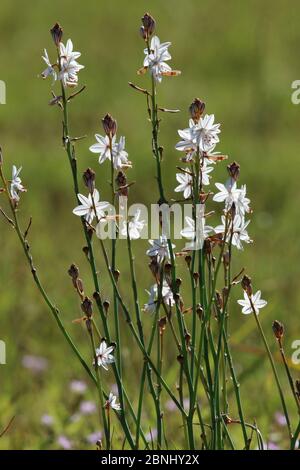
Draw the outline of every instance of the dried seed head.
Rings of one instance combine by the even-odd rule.
[[[93,309],[93,304],[91,300],[87,297],[86,296],[81,305],[81,310],[82,308],[83,313],[85,313],[88,318],[90,318],[92,317]]]
[[[244,275],[242,280],[241,283],[242,287],[247,293],[250,297],[252,294],[252,283],[251,278],[246,275]]]
[[[95,177],[96,175],[94,171],[90,168],[88,168],[83,174],[83,180],[85,185],[89,190],[92,194],[95,188]]]
[[[63,30],[60,26],[59,23],[56,23],[50,31],[52,38],[56,46],[58,47],[62,39],[63,34]]]
[[[205,110],[205,103],[199,99],[197,98],[195,98],[189,107],[189,110],[192,118],[195,123],[198,123],[201,117]]]
[[[230,177],[236,181],[238,180],[240,173],[240,165],[235,161],[233,162],[227,166],[228,174],[229,172]]]
[[[74,264],[72,264],[69,269],[68,272],[68,273],[72,279],[73,280],[77,280],[79,275],[79,271],[78,267]]]
[[[278,321],[276,320],[275,320],[272,325],[273,330],[274,334],[277,339],[277,340],[281,340],[284,335],[284,325]]]
[[[106,114],[106,116],[102,119],[102,123],[104,131],[107,136],[111,138],[116,134],[117,130],[117,122],[115,119],[114,120],[110,114]]]
[[[153,33],[155,29],[156,23],[154,19],[149,13],[145,13],[141,20],[142,21],[142,25],[140,29],[141,36],[142,36],[144,40],[148,40],[149,38]]]

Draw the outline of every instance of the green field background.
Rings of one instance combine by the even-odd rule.
[[[63,319],[87,359],[91,361],[86,332],[82,326],[72,324],[72,320],[80,316],[80,308],[66,271],[72,262],[78,264],[88,293],[92,295],[92,287],[82,249],[84,243],[79,221],[71,212],[75,204],[67,159],[61,144],[61,116],[58,109],[48,106],[51,90],[51,80],[43,81],[38,76],[44,68],[41,58],[44,47],[55,57],[49,29],[57,20],[64,27],[64,40],[72,38],[75,50],[81,51],[80,63],[85,65],[79,81],[88,88],[70,105],[72,136],[88,136],[77,145],[79,172],[91,165],[97,172],[97,185],[103,199],[109,198],[108,165],[99,166],[96,157],[87,150],[94,141],[94,134],[102,132],[100,119],[109,111],[118,121],[119,135],[126,135],[126,145],[134,168],[128,172],[130,180],[137,181],[130,193],[131,202],[151,203],[157,201],[154,161],[151,154],[151,130],[146,115],[144,97],[129,88],[129,80],[145,87],[149,85],[149,76],[138,77],[135,72],[142,66],[144,46],[138,32],[141,17],[148,9],[157,19],[157,33],[162,41],[171,41],[172,66],[182,71],[180,78],[165,78],[159,88],[159,105],[182,110],[179,114],[163,116],[160,138],[165,148],[163,174],[167,195],[174,197],[176,167],[179,163],[179,153],[173,148],[178,139],[177,130],[186,126],[188,105],[196,95],[207,103],[207,113],[213,113],[222,126],[221,142],[218,149],[241,164],[241,182],[246,183],[254,212],[249,231],[255,242],[236,257],[235,266],[238,271],[243,265],[269,304],[260,317],[271,345],[275,349],[271,326],[273,319],[282,320],[286,326],[285,346],[288,358],[292,353],[292,342],[300,337],[299,241],[300,107],[291,103],[291,83],[300,78],[299,31],[300,3],[296,0],[200,0],[138,0],[40,1],[0,0],[0,79],[6,82],[8,104],[0,106],[0,143],[4,152],[6,171],[10,174],[12,163],[23,167],[23,181],[29,191],[21,197],[20,217],[24,226],[32,215],[33,221],[30,238],[36,265],[51,297],[61,310]],[[0,431],[14,415],[15,420],[7,434],[0,439],[0,449],[33,448],[57,448],[56,435],[67,434],[78,448],[94,448],[85,441],[85,436],[99,428],[96,416],[84,416],[77,422],[69,423],[78,403],[68,388],[70,379],[87,379],[71,353],[35,288],[13,229],[0,219],[0,338],[7,343],[7,365],[0,365]],[[274,431],[274,414],[281,409],[271,372],[255,327],[254,319],[242,315],[235,301],[241,294],[239,287],[233,294],[231,313],[231,339],[238,372],[243,377],[241,390],[248,422],[257,420],[265,436]],[[134,352],[126,328],[122,322],[124,363],[124,373],[135,406],[142,359]],[[145,240],[134,244],[142,304],[148,299],[145,291],[152,282],[145,253],[148,244]],[[120,285],[128,304],[132,305],[128,282],[127,253],[124,245],[119,251]],[[39,375],[22,366],[22,357],[29,355],[46,357],[48,369]],[[176,353],[171,342],[167,354],[166,377],[174,387],[177,379]],[[54,436],[45,431],[39,420],[45,412],[55,416]],[[111,299],[111,291],[105,275],[103,263],[99,252],[99,264],[104,298]],[[170,446],[179,447],[177,421],[170,415]],[[150,399],[145,408],[145,429],[154,426],[152,403]],[[214,174],[214,182],[226,179],[226,164],[220,164]],[[96,393],[88,382],[87,400],[96,400]],[[297,419],[292,400],[288,399],[293,422]],[[279,364],[285,390],[289,395],[287,382]],[[300,369],[293,365],[293,376],[300,378]],[[145,318],[145,327],[150,326],[149,318]],[[109,374],[107,379],[110,384],[114,381]]]

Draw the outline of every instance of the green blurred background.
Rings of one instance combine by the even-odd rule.
[[[300,107],[291,103],[291,83],[299,77],[299,25],[300,5],[297,0],[230,0],[146,1],[142,0],[36,1],[29,2],[2,0],[0,11],[1,69],[0,79],[5,81],[7,88],[7,105],[0,105],[0,143],[3,148],[7,173],[13,163],[23,167],[23,181],[29,191],[22,198],[19,215],[25,226],[30,215],[34,217],[30,239],[37,267],[50,295],[61,309],[64,321],[89,362],[91,358],[85,329],[70,322],[80,316],[80,307],[66,273],[71,262],[78,264],[88,293],[93,293],[82,249],[83,243],[79,220],[70,213],[75,205],[67,159],[61,145],[61,117],[59,109],[49,107],[51,80],[43,81],[37,77],[45,67],[40,57],[45,46],[53,59],[55,53],[48,30],[58,20],[65,30],[64,40],[72,38],[75,50],[82,52],[79,62],[86,66],[80,74],[80,84],[85,84],[88,89],[70,105],[72,135],[88,135],[77,146],[79,172],[92,165],[97,171],[97,184],[103,199],[109,197],[108,165],[98,166],[96,156],[88,151],[96,132],[100,132],[100,118],[108,111],[118,120],[119,134],[126,136],[128,152],[133,163],[129,178],[137,182],[130,193],[131,201],[150,203],[157,200],[154,161],[151,155],[150,128],[146,118],[144,97],[127,87],[129,80],[146,87],[150,77],[137,77],[136,70],[142,66],[144,46],[138,32],[141,17],[148,9],[157,20],[157,33],[162,41],[171,41],[172,66],[183,71],[181,77],[165,79],[159,87],[160,106],[182,109],[180,114],[163,116],[160,139],[165,148],[163,171],[168,194],[174,197],[175,174],[180,155],[174,150],[178,129],[186,126],[188,105],[196,95],[206,101],[208,113],[213,113],[222,125],[221,143],[217,148],[241,164],[241,181],[246,183],[254,212],[249,231],[255,243],[237,257],[236,269],[244,266],[269,303],[260,316],[270,343],[275,347],[270,324],[275,318],[284,322],[287,331],[285,343],[288,357],[292,354],[291,341],[300,338],[299,243],[299,126]],[[15,420],[7,434],[0,439],[0,448],[58,448],[57,436],[66,435],[76,448],[94,448],[86,439],[87,434],[99,430],[96,415],[86,415],[70,421],[70,416],[77,413],[78,400],[69,389],[70,379],[86,379],[34,287],[17,239],[8,224],[1,220],[0,231],[1,250],[0,285],[0,337],[7,345],[7,365],[0,365],[0,430],[15,415]],[[242,383],[245,413],[249,422],[256,418],[265,435],[278,433],[273,415],[281,409],[271,373],[256,331],[253,319],[242,315],[233,301],[231,325],[233,352]],[[136,397],[140,364],[139,355],[132,356],[131,343],[124,332],[123,349],[126,360],[124,375],[129,379],[131,396]],[[144,291],[153,281],[147,267],[146,241],[135,243],[142,304],[148,299]],[[46,358],[48,366],[43,372],[36,373],[22,365],[26,355]],[[127,255],[125,249],[119,258],[122,290],[131,303],[127,283]],[[174,350],[169,349],[167,379],[175,385],[177,367]],[[55,417],[54,429],[50,430],[41,424],[41,416],[46,413]],[[153,411],[150,399],[145,410],[146,427],[153,426]],[[226,164],[220,164],[213,176],[222,182],[226,176]],[[111,298],[109,283],[103,277],[103,298]],[[171,433],[170,446],[178,446],[176,425]],[[90,385],[84,400],[97,400],[94,391]],[[296,418],[293,402],[289,400],[293,422]],[[282,373],[282,380],[288,396],[287,381]],[[233,300],[240,296],[239,288],[233,295]],[[293,366],[295,379],[300,370]],[[99,256],[100,271],[104,264]],[[108,383],[114,383],[109,374]]]

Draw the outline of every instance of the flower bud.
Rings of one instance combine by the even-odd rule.
[[[195,98],[191,104],[189,108],[190,113],[192,118],[195,123],[199,122],[200,118],[203,114],[205,110],[205,103],[199,99],[197,98]]]
[[[250,297],[252,294],[252,283],[251,278],[246,275],[244,275],[242,280],[241,283],[242,287],[247,293]]]
[[[164,317],[160,318],[160,319],[158,322],[160,336],[161,334],[161,337],[166,328],[167,318],[165,315]]]
[[[200,320],[202,319],[203,315],[203,309],[201,305],[199,303],[196,308],[196,312]]]
[[[85,313],[88,318],[90,318],[92,317],[93,309],[93,304],[91,300],[87,297],[86,296],[81,305],[81,310],[82,308],[83,313]]]
[[[72,280],[76,280],[77,279],[79,275],[79,271],[78,267],[74,264],[72,264],[69,269],[68,272],[68,273],[72,279]]]
[[[185,260],[188,267],[189,268],[190,268],[192,257],[190,255],[186,255],[188,256],[185,256]]]
[[[195,284],[196,287],[198,285],[199,277],[200,277],[198,272],[194,272],[193,275],[193,277]]]
[[[274,334],[277,339],[277,340],[281,340],[284,334],[284,325],[278,321],[276,320],[275,320],[272,325],[273,330]]]
[[[227,166],[227,169],[230,176],[233,180],[237,181],[239,177],[240,173],[240,165],[236,162],[235,161],[233,162]]]
[[[128,197],[128,193],[127,178],[124,172],[123,171],[119,171],[115,180],[116,184],[118,187],[118,195],[121,196]]]
[[[115,271],[114,269],[113,275],[116,283],[118,283],[118,282],[120,275],[120,271],[116,269]]]
[[[155,29],[156,23],[154,19],[149,13],[145,13],[141,20],[142,21],[141,34],[142,36],[145,40],[149,38],[153,33]],[[143,31],[143,35],[142,33]]]
[[[104,131],[107,136],[111,138],[116,134],[117,130],[117,123],[115,119],[114,120],[110,114],[106,114],[106,116],[102,119],[102,123]]]
[[[89,190],[92,194],[95,188],[95,172],[90,168],[88,168],[83,174],[83,180],[85,185]]]
[[[59,23],[56,23],[50,31],[53,40],[56,46],[58,47],[62,39],[63,34],[63,30],[60,26]]]
[[[106,317],[107,315],[109,310],[110,304],[111,303],[107,300],[106,299],[103,303],[103,307],[105,311]]]

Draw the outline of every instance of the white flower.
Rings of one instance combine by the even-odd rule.
[[[145,225],[145,221],[144,220],[140,220],[141,211],[142,210],[138,209],[135,214],[133,218],[128,224],[128,230],[129,236],[131,240],[135,240],[139,239],[141,235],[141,231],[142,231]],[[127,224],[125,220],[123,223],[123,228],[122,226],[121,233],[122,235],[127,237]]]
[[[110,141],[108,136],[102,136],[98,134],[94,134],[97,141],[97,143],[92,145],[89,149],[92,153],[100,154],[99,155],[99,163],[102,164],[106,159],[110,159]],[[116,137],[115,135],[112,139],[112,147],[115,143]]]
[[[175,189],[175,192],[183,192],[183,196],[185,199],[189,199],[191,197],[192,193],[192,184],[193,180],[192,176],[188,173],[177,173],[176,176],[177,181],[180,183]]]
[[[192,189],[193,179],[190,173],[185,172],[183,173],[177,173],[176,176],[177,181],[180,183],[175,189],[175,192],[183,192],[183,197],[188,200],[192,195]],[[209,185],[210,181],[210,177],[209,173],[213,172],[213,167],[204,162],[204,164],[201,170],[199,177],[199,186],[201,182],[203,185]]]
[[[149,248],[146,252],[147,255],[151,257],[157,257],[157,261],[160,263],[165,259],[170,259],[170,255],[167,236],[163,235],[158,238],[160,239],[153,240],[149,240],[150,245],[151,243],[151,248]],[[175,248],[175,245],[172,244],[172,248]]]
[[[220,191],[214,195],[213,200],[217,202],[225,202],[225,208],[227,212],[230,209],[234,203],[237,214],[241,215],[242,217],[247,213],[251,211],[249,205],[251,200],[246,197],[246,185],[243,185],[240,190],[237,187],[237,183],[230,178],[226,181],[225,185],[220,183],[215,184]]]
[[[105,404],[105,407],[108,409],[113,409],[117,411],[120,411],[121,409],[121,405],[116,402],[117,398],[111,391],[108,398],[108,399]]]
[[[226,241],[229,242],[232,234],[232,245],[237,247],[238,250],[243,250],[242,242],[251,243],[252,241],[247,233],[246,229],[250,222],[250,220],[246,222],[243,217],[238,214],[234,217],[233,225],[231,220],[227,230],[227,234]],[[225,216],[221,216],[222,224],[218,226],[214,229],[216,233],[225,233],[226,220]]]
[[[117,169],[122,169],[120,168],[131,166],[131,164],[128,160],[128,154],[125,150],[125,137],[121,136],[120,141],[113,146],[113,156],[114,168]]]
[[[19,201],[20,198],[19,195],[20,192],[26,192],[25,188],[22,184],[21,178],[19,176],[22,169],[22,167],[21,166],[18,170],[15,165],[13,165],[12,170],[12,178],[11,182],[10,191],[11,196],[15,201]]]
[[[93,195],[89,194],[88,197],[81,194],[77,195],[81,205],[77,206],[73,211],[74,214],[81,217],[85,217],[87,223],[91,224],[95,216],[98,220],[105,216],[104,209],[108,207],[109,203],[105,201],[100,201],[100,196],[98,190],[94,188]]]
[[[73,87],[77,85],[78,81],[78,77],[77,75],[80,70],[84,68],[84,66],[80,64],[75,60],[81,56],[81,53],[73,51],[73,44],[70,38],[66,43],[65,47],[63,43],[60,43],[60,71],[58,77],[62,82],[64,86],[68,86]]]
[[[246,292],[244,292],[244,300],[238,300],[237,303],[243,307],[242,309],[242,313],[245,314],[249,314],[253,313],[252,305],[254,308],[256,314],[259,314],[259,310],[267,305],[267,301],[261,299],[261,291],[259,290],[253,295],[252,293],[251,298],[251,302]]]
[[[99,367],[103,367],[106,370],[108,370],[107,365],[108,365],[115,362],[114,355],[113,357],[112,353],[114,350],[114,346],[108,346],[105,340],[103,339],[100,344],[99,348],[96,348],[96,352],[97,364]],[[94,363],[95,365],[95,360]]]
[[[230,178],[226,181],[225,185],[220,183],[216,183],[215,185],[219,190],[220,191],[213,196],[213,200],[217,202],[225,202],[225,206],[226,210],[230,209],[233,203],[237,204],[236,203],[240,195],[240,191],[237,187],[237,183]]]
[[[102,136],[96,133],[95,137],[98,142],[94,144],[88,149],[93,153],[99,154],[99,164],[102,164],[106,159],[111,160],[111,153],[112,153],[114,164],[114,169],[122,169],[120,168],[131,166],[131,164],[128,160],[128,154],[125,150],[125,137],[121,136],[119,142],[116,142],[116,136],[113,136],[110,149],[110,140],[108,136]]]
[[[49,76],[53,76],[53,78],[54,82],[57,78],[57,74],[54,68],[49,59],[48,54],[46,49],[44,49],[44,56],[42,56],[42,58],[46,64],[47,66],[47,68],[42,72],[41,76],[45,79]]]
[[[249,208],[250,200],[250,199],[246,197],[246,185],[243,185],[239,191],[239,194],[237,200],[235,201],[236,209],[237,213],[241,215],[241,216],[245,216],[245,213],[249,213],[250,211],[250,206]]]
[[[190,160],[194,155],[198,148],[202,152],[211,152],[219,141],[218,135],[221,131],[220,130],[220,124],[214,124],[215,115],[205,115],[202,119],[202,116],[196,125],[192,118],[189,121],[189,128],[178,130],[178,134],[183,140],[176,144],[175,148],[180,151],[183,151],[187,153],[187,159]]]
[[[148,303],[144,305],[144,311],[148,312],[149,313],[155,313],[158,297],[158,285],[156,284],[151,287],[150,292],[148,292],[149,296],[149,298]],[[174,299],[173,294],[168,284],[164,281],[162,289],[162,299],[164,303],[168,306],[173,306],[175,303]]]
[[[197,229],[195,230],[195,220],[187,216],[186,215],[185,219],[187,226],[180,232],[183,237],[191,241],[191,243],[187,245],[187,249],[192,249],[203,248],[204,240],[208,237],[209,233],[214,229],[210,226],[205,225],[205,217],[201,216],[202,217],[197,217]]]
[[[163,75],[171,72],[172,70],[170,66],[165,62],[171,59],[171,55],[168,51],[168,47],[172,44],[170,42],[160,43],[159,37],[155,36],[151,39],[150,50],[150,54],[147,48],[144,51],[146,56],[143,64],[145,68],[149,68],[156,81],[161,82]]]

